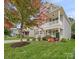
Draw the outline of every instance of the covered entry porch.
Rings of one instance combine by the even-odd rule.
[[[46,36],[47,35],[51,35],[49,36],[54,37],[60,39],[61,39],[63,35],[63,30],[59,28],[54,28],[56,29],[50,29],[45,31]]]

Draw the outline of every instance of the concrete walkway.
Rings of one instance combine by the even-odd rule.
[[[4,43],[10,43],[21,42],[20,38],[19,40],[4,40]],[[30,42],[34,40],[33,39],[29,39],[29,43]],[[23,41],[28,41],[27,39],[23,39]],[[39,41],[37,38],[35,41]]]
[[[22,40],[4,40],[4,43],[11,43],[20,42]],[[23,39],[23,41],[28,41],[25,39]]]

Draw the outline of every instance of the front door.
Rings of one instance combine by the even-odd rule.
[[[59,38],[59,32],[56,32],[56,38]]]

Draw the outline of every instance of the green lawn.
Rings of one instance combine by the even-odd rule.
[[[13,37],[8,36],[4,36],[4,40],[18,40],[19,38],[17,36]]]
[[[54,42],[56,43],[44,41],[35,42],[31,42],[29,45],[22,47],[15,48],[15,49],[10,47],[11,44],[5,44],[4,47],[5,48],[4,51],[5,52],[4,57],[6,59],[73,59],[74,51],[75,47],[75,43],[74,40],[69,40],[71,41],[63,42]]]

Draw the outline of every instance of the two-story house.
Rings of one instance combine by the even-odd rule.
[[[38,27],[40,28],[36,27],[33,27],[33,29],[29,29],[29,36],[33,37],[37,37],[35,38],[39,37],[43,37],[47,35],[51,35],[52,37],[56,37],[60,39],[63,38],[70,39],[71,37],[71,27],[69,19],[68,19],[66,14],[63,8],[54,4],[53,4],[46,3],[42,5],[45,6],[47,9],[46,15],[49,17],[45,20],[41,22],[43,23]]]

